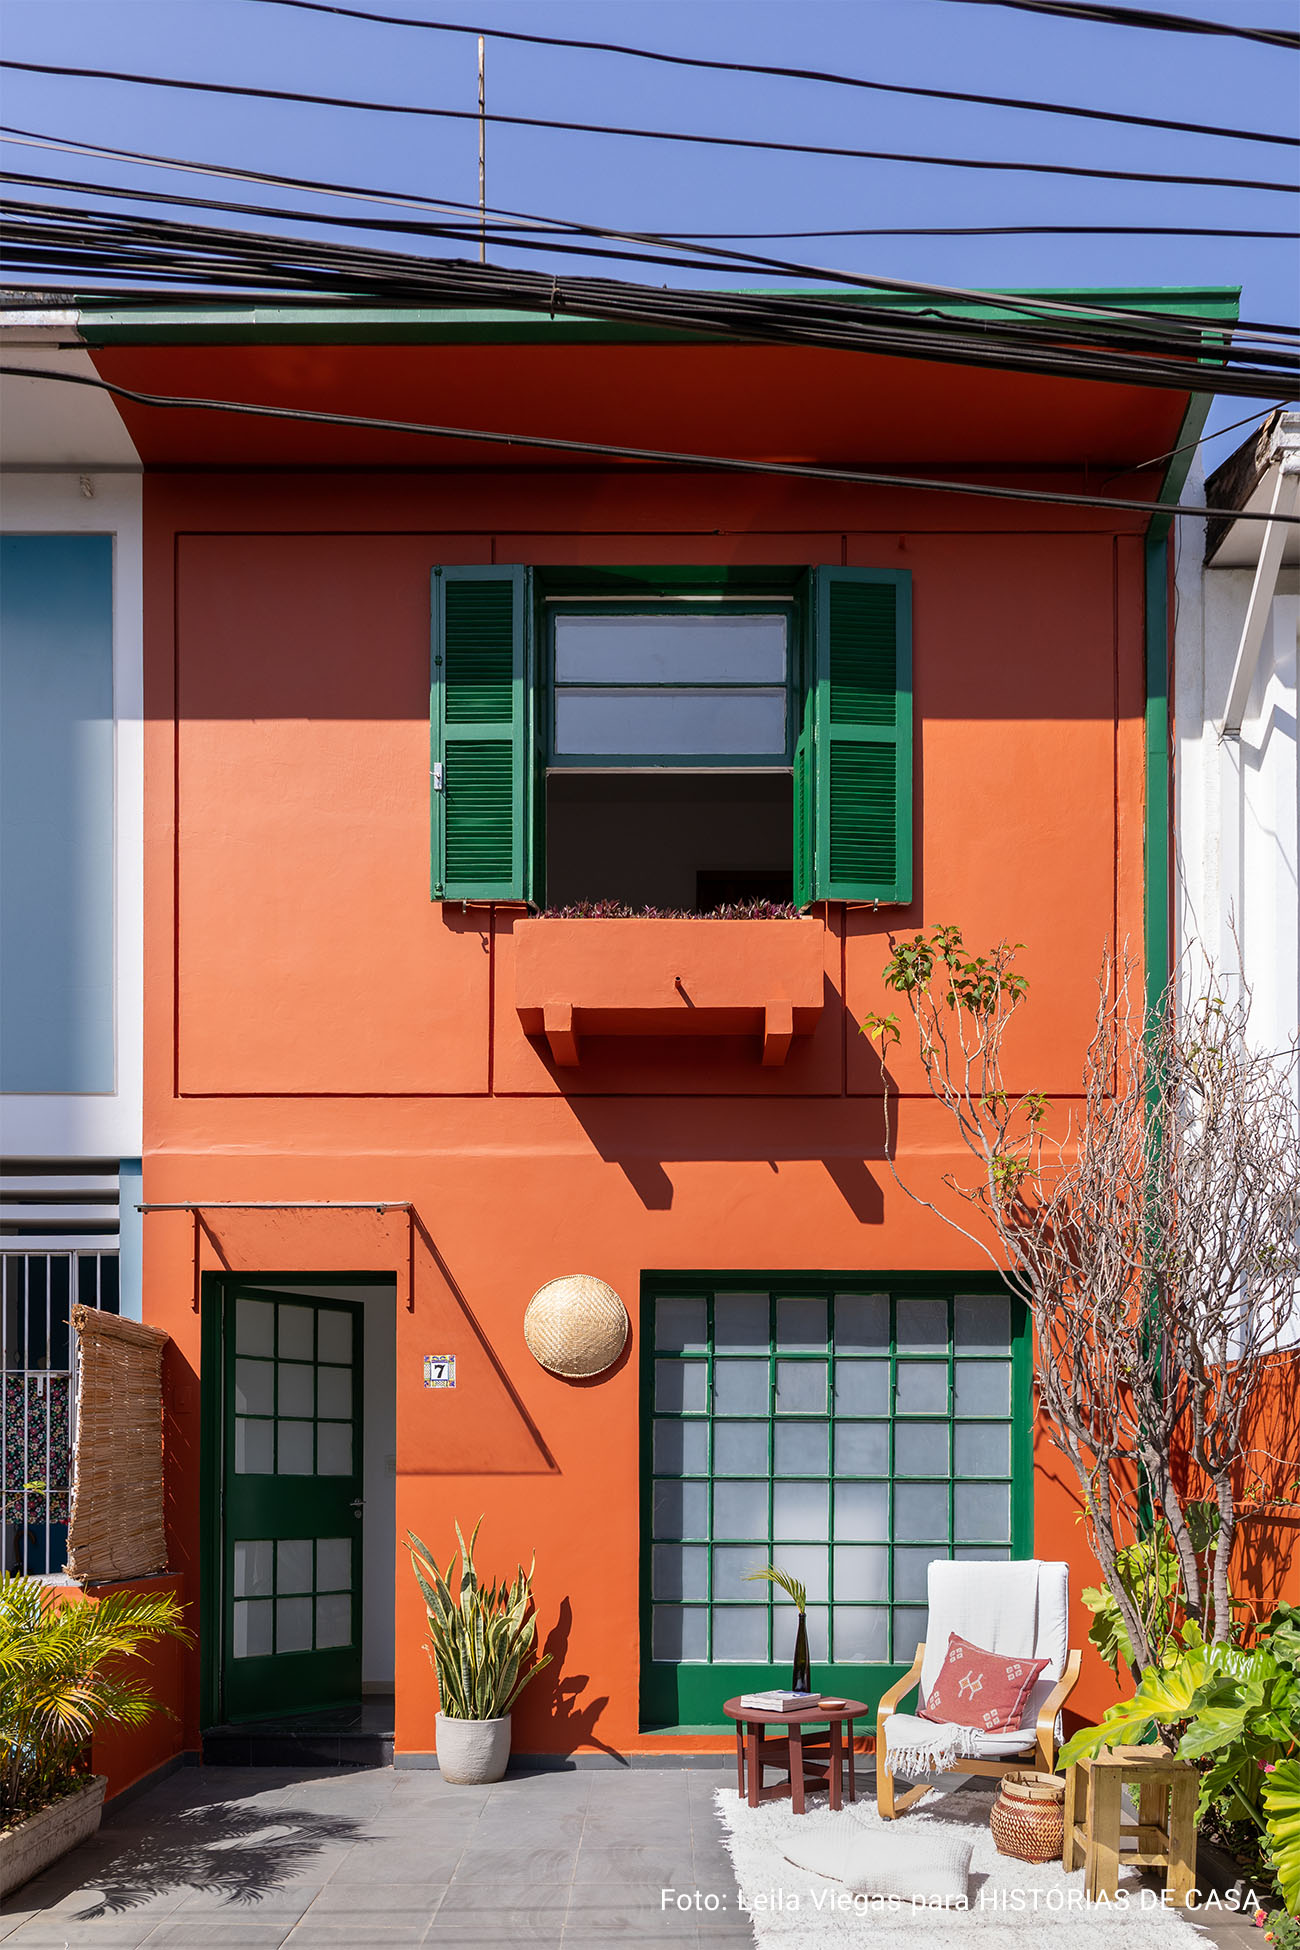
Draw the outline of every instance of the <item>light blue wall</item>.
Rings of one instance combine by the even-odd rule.
[[[9,535],[0,540],[0,1090],[15,1093],[106,1093],[114,1090],[113,957],[113,793],[112,538],[105,535]]]

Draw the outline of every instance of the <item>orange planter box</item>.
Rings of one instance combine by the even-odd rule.
[[[784,1064],[793,1037],[811,1034],[822,1012],[824,925],[820,920],[526,919],[514,926],[516,1007],[525,1032],[545,1037],[556,1065],[573,1068],[581,1061],[581,1039],[591,1036],[752,1035],[761,1042],[761,1060],[766,1067]]]

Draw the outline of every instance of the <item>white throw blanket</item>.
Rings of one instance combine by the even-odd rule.
[[[1011,1657],[1023,1656],[1036,1645],[1040,1560],[1023,1560],[997,1566],[997,1576],[990,1576],[988,1563],[936,1561],[929,1567],[929,1606],[926,1647],[919,1687],[921,1704],[929,1697],[946,1657],[949,1635],[954,1632],[985,1650]],[[946,1771],[978,1753],[981,1729],[928,1720],[911,1714],[894,1713],[885,1720],[885,1771],[908,1778]]]

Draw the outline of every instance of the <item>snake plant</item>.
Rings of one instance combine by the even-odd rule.
[[[407,1531],[413,1568],[426,1604],[431,1656],[437,1679],[441,1712],[447,1717],[468,1720],[495,1719],[506,1715],[528,1681],[552,1660],[549,1654],[534,1655],[536,1629],[531,1586],[535,1557],[526,1574],[520,1565],[510,1584],[481,1580],[474,1564],[474,1548],[483,1518],[478,1519],[467,1545],[456,1523],[460,1565],[457,1596],[452,1595],[457,1558],[453,1554],[444,1573],[428,1549],[412,1531]]]

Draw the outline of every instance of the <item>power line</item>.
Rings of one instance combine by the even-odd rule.
[[[1275,515],[1186,504],[1131,500],[1053,490],[1024,489],[933,478],[644,448],[542,435],[510,433],[207,398],[152,394],[91,375],[0,364],[0,375],[90,387],[148,407],[230,413],[279,420],[554,451],[703,470],[770,475],[1020,502],[1092,508],[1116,512],[1270,521],[1300,526],[1300,515]]]
[[[611,54],[679,67],[798,80],[883,93],[1098,120],[1169,131],[1300,147],[1300,137],[1253,131],[1071,105],[888,82],[815,69],[724,60],[670,53],[627,44],[581,39],[445,21],[432,21],[331,4],[326,0],[257,0],[257,4],[275,5],[380,24],[438,32],[479,36],[519,43]]]
[[[1300,34],[1289,30],[1246,27],[1135,7],[1090,4],[1088,0],[956,0],[961,4],[997,5],[1021,11],[1034,12],[1101,24],[1165,31],[1238,38],[1293,49],[1300,48]]]
[[[1300,192],[1300,183],[1102,168],[1093,166],[871,150],[838,146],[561,120],[553,118],[491,113],[484,118],[492,124],[775,153],[823,156],[841,160],[867,160],[986,171],[1023,173],[1188,187],[1226,188],[1295,195]],[[135,85],[378,113],[479,123],[479,111],[369,101],[294,91],[7,59],[0,59],[0,69],[73,78],[115,81]]]

